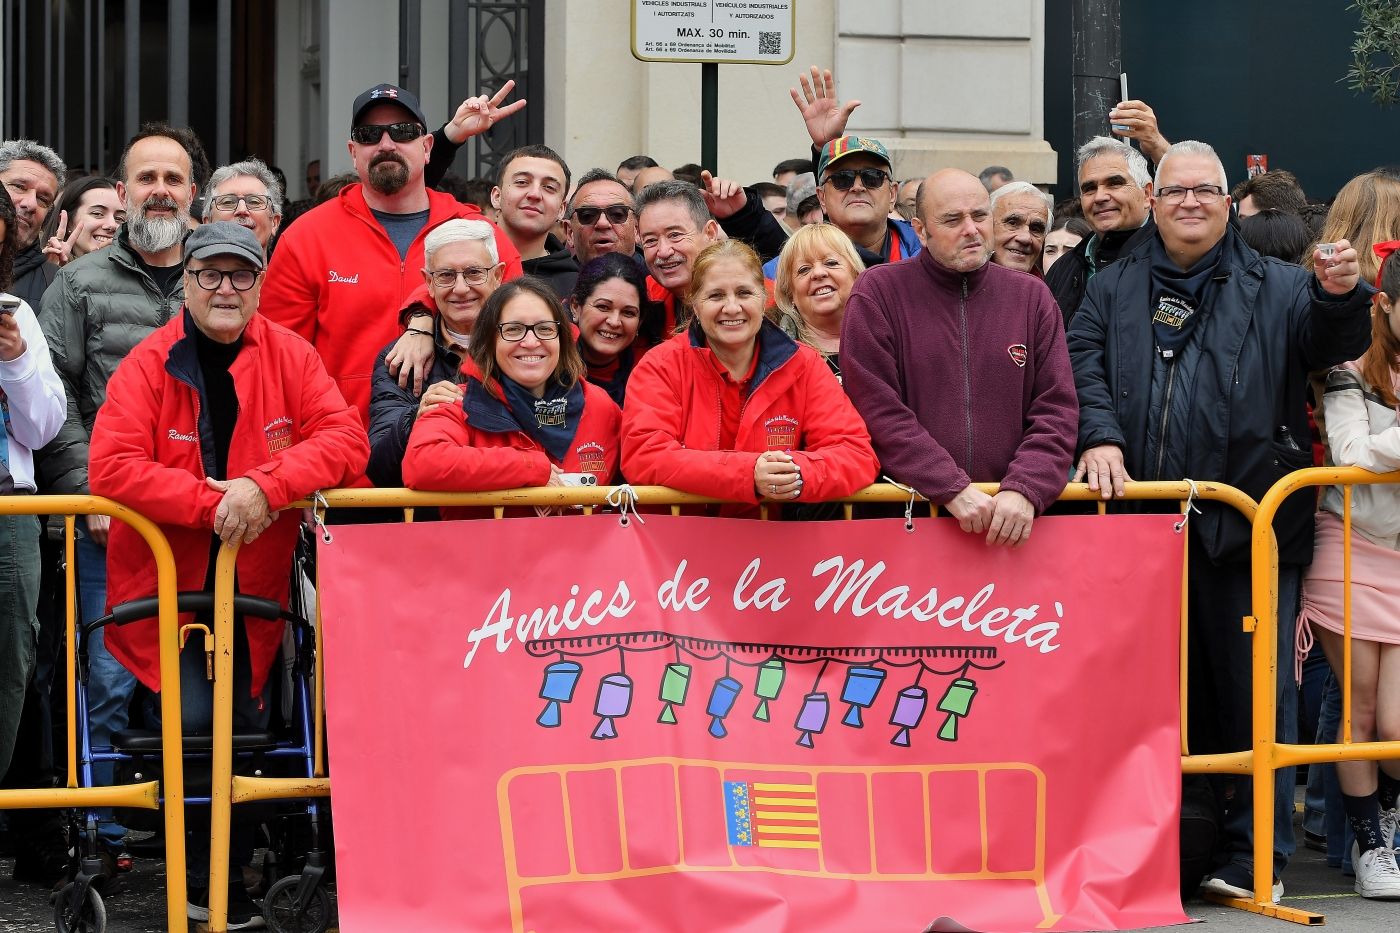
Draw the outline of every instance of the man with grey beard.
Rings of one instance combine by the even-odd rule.
[[[42,301],[38,317],[67,394],[67,418],[56,439],[45,448],[41,469],[46,491],[58,494],[88,494],[88,445],[96,414],[105,399],[108,380],[129,351],[148,334],[168,321],[184,302],[182,254],[196,188],[194,172],[204,159],[201,144],[190,130],[152,122],[129,141],[118,164],[117,195],[123,199],[128,218],[109,247],[83,255],[61,268]],[[92,744],[108,745],[112,733],[127,726],[127,709],[136,681],[106,650],[101,629],[90,640],[91,669],[88,690]],[[93,515],[80,524],[76,546],[82,615],[85,622],[103,615],[106,596],[106,547],[109,518]],[[104,822],[98,832],[110,851],[118,851],[123,831],[116,823]],[[111,764],[94,764],[97,783],[111,783]]]

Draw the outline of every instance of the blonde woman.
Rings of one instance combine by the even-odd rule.
[[[839,358],[841,329],[846,303],[855,280],[865,267],[849,237],[834,225],[824,223],[803,226],[789,238],[778,259],[775,284],[775,298],[780,312],[779,326],[792,338],[811,347],[819,353],[839,381],[841,377]]]

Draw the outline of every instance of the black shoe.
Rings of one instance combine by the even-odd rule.
[[[13,878],[17,883],[34,884],[56,890],[72,879],[73,862],[67,839],[56,820],[52,825],[45,825],[25,838],[20,840],[13,871]]]
[[[249,896],[240,884],[230,884],[228,898],[227,929],[231,931],[263,929],[266,925],[261,909]],[[187,896],[187,917],[192,920],[207,922],[209,918],[208,899],[208,889],[190,887]]]

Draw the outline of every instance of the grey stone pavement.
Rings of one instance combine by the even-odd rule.
[[[1343,877],[1339,869],[1328,868],[1323,854],[1302,847],[1284,875],[1284,904],[1324,915],[1327,928],[1345,933],[1400,932],[1400,902],[1365,901],[1354,894],[1351,878]],[[164,929],[164,862],[138,859],[132,872],[124,876],[125,890],[106,901],[109,933],[161,933]],[[54,929],[52,908],[45,892],[33,886],[18,885],[11,880],[12,860],[0,858],[0,933],[37,933]],[[1185,913],[1200,925],[1154,928],[1164,930],[1198,929],[1287,933],[1302,926],[1195,899],[1185,904]],[[192,933],[198,925],[190,923]]]

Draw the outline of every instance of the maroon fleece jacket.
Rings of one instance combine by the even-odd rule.
[[[1054,502],[1066,484],[1077,436],[1078,404],[1060,311],[1041,278],[991,264],[966,274],[942,267],[927,250],[906,261],[870,268],[856,281],[845,310],[840,356],[845,389],[867,425],[886,476],[913,487],[935,503],[945,504],[971,482],[996,482],[1025,496],[1039,513]]]

